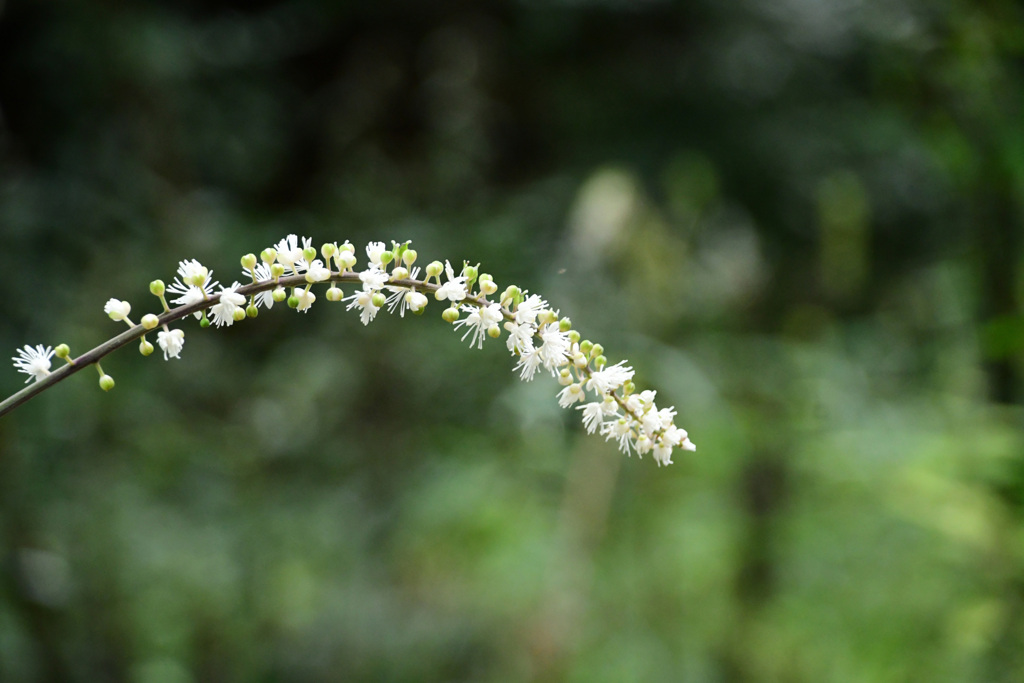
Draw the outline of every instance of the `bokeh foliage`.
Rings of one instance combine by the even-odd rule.
[[[502,345],[468,351],[432,308],[424,318],[379,319],[369,327],[321,299],[307,316],[277,309],[224,331],[187,326],[183,359],[167,363],[124,350],[104,363],[119,385],[104,395],[84,372],[0,421],[0,680],[207,681],[1017,681],[1024,678],[1024,465],[1022,437],[1024,118],[1024,14],[1016,2],[800,0],[731,3],[646,0],[156,2],[0,1],[0,5],[0,230],[7,255],[0,347],[66,342],[80,353],[119,330],[100,311],[112,295],[153,311],[148,281],[171,278],[179,258],[199,258],[225,284],[239,278],[237,258],[293,232],[324,240],[412,239],[423,259],[478,260],[498,280],[540,292],[678,411],[699,449],[667,470],[624,458],[556,406],[554,381],[517,382]],[[21,381],[10,369],[3,391],[13,394]]]

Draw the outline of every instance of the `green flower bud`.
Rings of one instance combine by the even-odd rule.
[[[595,358],[603,354],[604,350],[603,346],[600,344],[594,344],[592,349],[590,352],[590,357]]]
[[[282,287],[278,287],[273,290],[271,295],[274,302],[279,303],[284,302],[287,296],[286,290]]]
[[[271,274],[273,278],[278,279],[283,276],[285,272],[285,268],[282,264],[278,263],[273,263],[270,267]]]
[[[467,283],[471,283],[478,278],[478,268],[474,266],[465,266],[463,273],[465,275]]]
[[[386,265],[390,263],[394,258],[394,253],[390,251],[383,251],[380,256],[380,261],[382,265]]]
[[[426,273],[428,277],[438,277],[444,270],[444,266],[440,261],[434,261],[426,266]]]
[[[327,290],[326,295],[327,300],[333,302],[339,302],[343,297],[343,292],[339,287],[333,286]]]
[[[580,351],[585,354],[589,355],[594,345],[590,340],[585,340],[579,343]]]
[[[407,248],[402,255],[402,261],[406,266],[411,268],[415,261],[417,257],[417,253],[415,250]]]
[[[635,383],[631,380],[627,380],[623,385],[623,392],[625,396],[630,395],[635,392]]]
[[[316,249],[311,246],[309,247],[305,247],[302,252],[303,257],[307,262],[311,262],[316,259],[317,253]]]
[[[251,253],[248,253],[241,257],[240,262],[243,268],[247,270],[251,270],[254,269],[257,263],[257,259],[255,255]]]
[[[104,374],[99,378],[99,387],[105,391],[109,391],[113,389],[115,385],[114,379],[110,375]]]
[[[598,355],[594,360],[595,367],[599,370],[603,368],[607,363],[607,358],[602,355]]]
[[[274,263],[278,254],[274,248],[267,248],[262,251],[260,256],[262,261],[268,266]]]
[[[339,252],[347,251],[354,254],[355,248],[347,239],[346,242],[339,247]]]
[[[494,338],[499,338],[501,334],[500,328],[496,325],[492,325],[487,329],[487,333],[489,337]]]
[[[400,266],[396,266],[392,272],[392,279],[396,280],[400,280],[405,279],[409,277],[409,271],[404,267]]]
[[[574,330],[569,330],[568,337],[571,343],[576,344],[580,343],[580,335],[578,331]]]
[[[378,308],[384,306],[386,302],[386,296],[381,292],[375,292],[372,296],[371,300],[373,305]]]
[[[569,331],[572,328],[571,321],[568,317],[563,317],[559,322],[559,330],[564,333]]]
[[[140,354],[144,356],[148,356],[152,354],[154,350],[154,345],[144,338],[140,341],[139,350]]]
[[[208,328],[211,324],[208,318],[204,316],[200,319],[200,323],[199,323],[202,328]]]
[[[141,320],[141,325],[147,330],[151,330],[157,327],[159,323],[159,318],[155,315],[150,313],[143,316]]]
[[[321,253],[325,259],[329,259],[337,252],[337,248],[335,244],[331,243],[324,243],[321,248]]]
[[[232,316],[235,322],[240,322],[246,318],[246,311],[240,307],[233,309]]]
[[[447,308],[442,314],[442,319],[449,323],[453,323],[459,319],[459,311],[455,306]]]
[[[150,283],[150,290],[153,295],[158,296],[162,296],[165,292],[165,283],[161,280],[157,279]]]
[[[70,353],[70,347],[66,344],[59,344],[54,350],[55,356],[61,359],[67,359]]]
[[[287,297],[287,305],[291,308],[297,308],[299,303],[298,297],[294,295]]]
[[[251,304],[246,307],[245,312],[248,317],[252,318],[256,318],[258,315],[258,310],[257,306]]]

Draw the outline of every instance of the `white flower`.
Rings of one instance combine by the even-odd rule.
[[[504,327],[510,334],[506,341],[507,347],[512,354],[521,354],[534,350],[534,345],[533,338],[536,332],[536,327],[532,324],[527,322],[519,323],[509,321],[504,323]]]
[[[623,452],[629,454],[630,444],[630,438],[632,434],[630,422],[625,418],[620,418],[616,420],[604,422],[600,427],[600,434],[608,440],[614,439],[618,441],[619,449]]]
[[[564,408],[568,408],[573,404],[584,399],[585,395],[582,386],[578,383],[572,383],[560,391],[558,395],[559,403],[560,407]]]
[[[583,410],[583,416],[582,420],[588,434],[593,434],[597,428],[602,422],[604,413],[601,402],[592,402],[577,407],[577,410]]]
[[[659,440],[653,450],[653,457],[659,466],[673,464],[671,459],[672,449],[672,445],[666,444],[663,440]]]
[[[377,291],[383,288],[389,278],[388,274],[376,265],[374,265],[359,274],[359,278],[363,284],[364,291]]]
[[[567,333],[562,332],[555,326],[548,325],[541,334],[543,345],[538,349],[545,368],[550,369],[555,376],[557,368],[568,362],[568,354],[571,344]]]
[[[466,277],[463,275],[455,276],[450,263],[446,260],[445,269],[448,278],[447,282],[436,290],[435,295],[437,300],[447,300],[455,302],[464,300],[468,294],[466,286]]]
[[[463,306],[463,311],[468,312],[468,316],[458,320],[454,323],[455,328],[464,325],[468,328],[462,338],[464,341],[469,334],[473,334],[469,347],[476,345],[478,349],[482,348],[483,341],[489,329],[496,326],[503,318],[500,304],[492,303],[484,307]]]
[[[527,297],[517,306],[515,314],[515,322],[519,324],[529,323],[535,324],[538,313],[542,310],[546,309],[548,305],[546,301],[536,294]]]
[[[195,260],[187,261],[179,261],[178,275],[173,283],[167,287],[167,292],[181,295],[170,302],[182,306],[195,304],[205,300],[213,293],[213,287],[220,286],[218,282],[212,280],[212,271],[209,271]],[[202,312],[197,310],[194,314],[197,319],[202,318]]]
[[[370,263],[372,265],[382,268],[381,255],[386,249],[384,242],[370,242],[366,247],[366,253]]]
[[[302,261],[304,266],[303,251],[304,248],[312,246],[312,239],[307,237],[302,237],[300,245],[299,238],[294,234],[290,234],[275,245],[277,253],[277,260],[280,264],[297,272],[297,263]]]
[[[163,351],[165,360],[172,358],[179,358],[184,342],[184,332],[180,329],[174,329],[169,331],[161,330],[158,334],[158,344]]]
[[[362,290],[342,300],[350,302],[345,310],[351,310],[357,307],[361,309],[360,319],[363,324],[366,325],[373,320],[380,308],[373,304],[373,292],[366,290]]]
[[[314,293],[305,289],[301,289],[296,291],[295,295],[298,300],[298,304],[295,310],[302,312],[308,312],[309,309],[314,302],[316,297]]]
[[[119,300],[115,298],[111,298],[106,303],[103,310],[113,321],[126,321],[131,310],[131,306],[129,302]]]
[[[236,281],[228,288],[222,288],[219,301],[209,309],[213,319],[213,323],[218,327],[222,326],[231,326],[235,321],[234,317],[235,311],[245,304],[245,296],[236,292],[240,284]]]
[[[621,361],[615,365],[606,367],[600,370],[592,372],[586,384],[586,388],[602,394],[608,394],[615,391],[634,376],[633,368],[624,366],[624,361]]]
[[[405,294],[404,301],[405,303],[412,312],[417,312],[423,309],[427,305],[428,301],[427,297],[421,293],[414,290],[412,290]]]
[[[520,355],[515,370],[520,370],[520,379],[523,381],[531,381],[542,362],[542,358],[539,349],[532,349]]]
[[[272,294],[272,290],[266,290],[256,294],[254,298],[255,305],[271,309],[274,303]],[[272,279],[270,268],[267,264],[260,262],[255,267],[256,278],[258,282],[266,282]],[[248,270],[243,270],[243,275],[252,275]]]
[[[635,440],[634,447],[639,456],[640,456],[651,451],[654,445],[651,439],[646,434],[642,434]]]
[[[29,375],[26,384],[33,380],[39,381],[50,374],[51,363],[49,359],[53,356],[54,351],[50,346],[45,347],[41,344],[34,347],[27,345],[17,351],[17,355],[12,357],[14,366],[18,371]]]
[[[325,281],[331,277],[331,271],[327,268],[326,268],[321,260],[317,259],[307,265],[305,278],[307,282],[313,283]]]

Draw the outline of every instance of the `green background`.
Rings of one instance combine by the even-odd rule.
[[[0,420],[0,681],[540,681],[849,682],[1024,681],[1024,458],[1021,427],[1024,258],[1024,15],[1017,2],[802,0],[673,3],[655,0],[285,2],[13,0],[0,2],[0,235],[3,253],[0,348],[66,342],[79,354],[122,330],[101,312],[108,297],[130,300],[135,315],[159,309],[147,282],[172,279],[179,259],[200,259],[223,284],[242,279],[237,259],[295,232],[322,241],[412,240],[422,260],[478,261],[497,281],[541,293],[616,362],[627,358],[699,446],[667,469],[622,455],[557,406],[554,380],[519,383],[502,342],[470,351],[432,303],[424,317],[380,317],[370,327],[322,297],[306,316],[280,307],[225,330],[202,330],[189,319],[180,361],[123,350],[103,362],[118,387],[103,394],[92,371],[76,375]],[[15,393],[25,377],[7,368],[0,393]]]

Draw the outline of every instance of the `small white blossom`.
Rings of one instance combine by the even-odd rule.
[[[384,242],[370,242],[366,247],[366,253],[370,264],[383,269],[383,265],[381,262],[381,255],[386,249]]]
[[[194,260],[179,262],[178,275],[173,283],[167,287],[167,292],[181,295],[170,302],[181,306],[192,305],[208,299],[212,295],[214,287],[219,286],[218,282],[212,280],[212,272],[207,269]],[[202,318],[202,312],[197,310],[194,314],[197,319]]]
[[[454,302],[462,301],[467,297],[466,278],[464,275],[455,276],[450,263],[446,261],[445,267],[445,271],[449,280],[435,291],[435,296],[437,300],[448,300]]]
[[[305,289],[301,289],[296,291],[295,295],[298,300],[298,304],[296,310],[300,312],[307,312],[314,302],[316,298],[313,292]]]
[[[174,329],[169,331],[161,330],[158,334],[158,344],[163,351],[165,360],[172,358],[179,358],[184,342],[184,332],[180,329]]]
[[[256,294],[254,297],[255,305],[258,307],[262,306],[270,310],[274,303],[272,294],[272,290],[266,290]],[[256,278],[258,282],[266,282],[272,279],[270,268],[267,264],[260,262],[255,267]],[[243,275],[250,275],[249,270],[243,270]]]
[[[514,354],[521,354],[533,350],[534,346],[533,338],[536,333],[536,327],[532,324],[527,322],[519,323],[509,321],[504,323],[505,329],[509,332],[509,336],[506,342],[507,347],[510,352]]]
[[[362,323],[366,325],[373,320],[380,308],[372,304],[373,292],[366,290],[362,290],[342,300],[350,302],[345,310],[351,310],[357,307],[361,309],[360,318]]]
[[[624,361],[622,361],[612,366],[608,366],[600,370],[592,372],[586,384],[586,388],[597,392],[601,394],[608,394],[615,391],[634,376],[633,368],[624,366]]]
[[[538,349],[545,368],[551,371],[553,375],[557,375],[557,368],[568,363],[568,354],[571,344],[567,333],[562,332],[555,326],[548,325],[540,335],[543,342],[542,346]]]
[[[52,347],[40,345],[33,347],[26,345],[22,348],[17,350],[17,355],[12,357],[14,366],[18,371],[29,375],[26,384],[33,380],[39,381],[50,374],[51,363],[50,359],[54,354]]]
[[[131,306],[129,302],[119,300],[115,298],[111,298],[106,303],[103,310],[109,316],[111,320],[118,321],[126,321],[131,310]]]
[[[462,338],[463,341],[471,334],[470,348],[475,345],[478,349],[482,348],[483,341],[489,329],[496,326],[503,318],[500,304],[492,303],[483,307],[463,306],[463,310],[470,314],[455,322],[453,326],[457,327],[465,325],[467,329]]]
[[[604,411],[600,402],[591,402],[577,407],[577,410],[583,410],[583,416],[582,420],[588,434],[593,434],[603,420]]]
[[[298,265],[301,260],[305,266],[302,252],[304,248],[312,246],[312,239],[307,237],[302,237],[300,245],[299,238],[294,234],[290,234],[275,245],[277,253],[277,261],[282,265],[290,269],[294,272],[298,272]]]
[[[531,381],[542,363],[542,358],[539,349],[533,349],[521,354],[519,360],[514,369],[520,371],[520,379],[524,381]]]
[[[515,322],[519,324],[529,323],[530,324],[535,324],[538,313],[548,307],[547,302],[538,295],[534,294],[527,297],[516,307],[515,316]]]
[[[671,459],[672,449],[672,445],[666,444],[663,440],[659,440],[653,450],[653,457],[659,466],[673,464]]]
[[[568,408],[575,403],[584,399],[585,395],[582,386],[578,383],[572,383],[560,391],[558,395],[559,403],[560,407],[564,408]]]
[[[382,289],[389,278],[388,274],[378,266],[374,265],[359,274],[359,277],[363,285],[364,290],[373,292]]]
[[[618,442],[619,448],[622,452],[629,454],[630,450],[630,439],[632,435],[631,426],[629,420],[625,418],[620,418],[616,420],[604,422],[600,427],[600,434],[608,440],[614,439]]]
[[[322,261],[318,259],[307,265],[305,278],[307,282],[313,283],[325,281],[329,279],[331,275],[331,271],[325,267]]]
[[[218,327],[223,326],[230,326],[235,322],[234,315],[236,310],[245,304],[245,296],[240,294],[236,291],[240,285],[237,281],[227,288],[222,288],[219,301],[210,308],[210,312],[213,318],[212,322]]]
[[[404,298],[404,302],[413,313],[417,312],[423,309],[427,305],[428,301],[427,297],[423,294],[414,290],[407,292]]]

